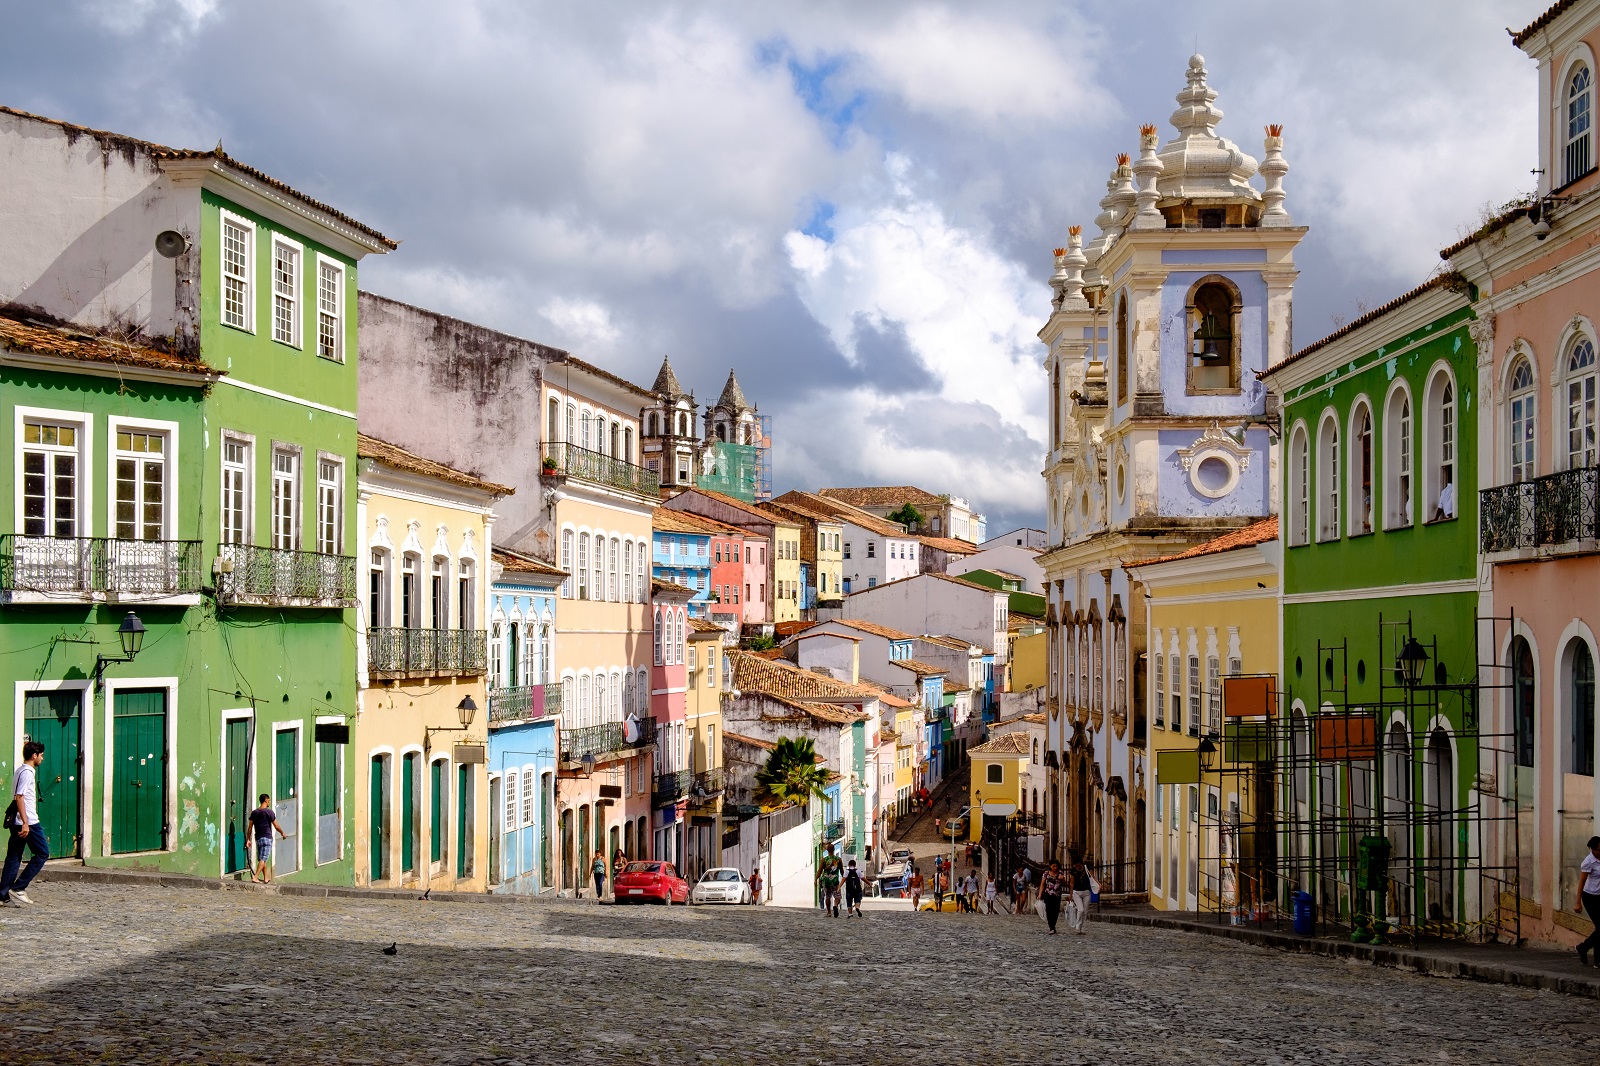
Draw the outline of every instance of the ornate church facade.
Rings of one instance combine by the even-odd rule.
[[[1052,313],[1039,335],[1047,349],[1051,438],[1044,475],[1048,483],[1050,548],[1044,555],[1049,640],[1046,834],[1051,857],[1083,854],[1100,864],[1141,862],[1147,834],[1149,672],[1152,654],[1184,655],[1190,697],[1215,694],[1220,651],[1212,631],[1187,634],[1195,648],[1153,650],[1146,626],[1145,591],[1124,567],[1174,553],[1276,513],[1278,436],[1274,401],[1256,375],[1289,355],[1295,248],[1305,234],[1284,208],[1281,128],[1269,127],[1260,163],[1217,132],[1221,114],[1201,56],[1191,56],[1171,123],[1177,132],[1162,146],[1155,125],[1141,127],[1138,156],[1119,155],[1096,221],[1100,234],[1088,243],[1073,225],[1067,247],[1056,250]],[[1196,660],[1209,664],[1206,677],[1192,676]]]
[[[651,390],[656,400],[642,411],[642,449],[646,468],[657,474],[663,489],[670,494],[695,486],[721,492],[754,503],[761,493],[760,464],[770,456],[770,442],[757,408],[749,402],[732,370],[717,403],[707,408],[702,420],[693,391],[685,391],[666,357]]]

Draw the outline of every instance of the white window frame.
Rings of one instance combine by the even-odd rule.
[[[1414,523],[1416,500],[1415,466],[1416,444],[1416,407],[1408,384],[1401,378],[1390,388],[1385,401],[1382,440],[1384,529],[1410,528]]]
[[[1309,543],[1310,512],[1309,478],[1310,466],[1310,452],[1309,433],[1304,421],[1295,422],[1290,435],[1287,502],[1289,511],[1288,542],[1291,547]]]
[[[1433,516],[1438,508],[1443,485],[1442,470],[1447,463],[1450,468],[1454,499],[1452,513],[1439,520],[1446,521],[1459,517],[1462,506],[1460,482],[1461,448],[1461,399],[1459,387],[1449,366],[1441,361],[1430,368],[1425,393],[1425,422],[1426,438],[1423,496],[1425,523],[1434,521]],[[1445,417],[1446,404],[1443,397],[1446,387],[1449,391],[1449,418]]]
[[[48,422],[72,426],[75,431],[75,444],[71,446],[76,453],[74,538],[92,536],[91,484],[93,447],[92,443],[93,419],[86,413],[20,406],[14,408],[14,530],[21,535],[24,530],[24,509],[22,463],[25,423],[29,421]],[[52,520],[46,515],[47,528]],[[60,446],[46,446],[60,450]]]
[[[344,501],[345,469],[344,458],[340,455],[319,451],[317,455],[316,494],[316,537],[318,553],[333,556],[341,555],[344,547]],[[323,477],[323,464],[330,464],[334,469],[334,479],[331,485],[332,515],[331,540],[325,542],[323,537],[324,525],[325,489],[329,488],[329,483]]]
[[[1595,464],[1596,457],[1597,416],[1597,386],[1600,382],[1600,347],[1587,330],[1580,329],[1567,338],[1562,350],[1561,364],[1561,409],[1564,416],[1561,423],[1559,448],[1564,470],[1578,469]],[[1574,371],[1571,364],[1578,347],[1584,344],[1589,345],[1591,358],[1587,367]],[[1573,444],[1574,433],[1587,430],[1588,442],[1575,448]],[[1587,419],[1575,414],[1587,408]],[[1575,388],[1579,398],[1574,402]]]
[[[226,210],[221,210],[219,228],[218,284],[219,288],[219,320],[222,325],[252,333],[256,333],[255,314],[255,276],[257,225],[249,220]],[[246,233],[243,274],[229,274],[226,247],[228,225],[237,226]],[[227,285],[229,277],[236,277],[243,286],[243,321],[230,321],[227,309]]]
[[[1377,453],[1377,427],[1370,399],[1364,394],[1357,397],[1351,406],[1347,436],[1349,455],[1345,469],[1348,489],[1347,519],[1349,536],[1359,536],[1374,532],[1377,527],[1376,510],[1381,470]],[[1368,481],[1363,499],[1362,470],[1363,449],[1365,452]],[[1366,418],[1366,433],[1362,433],[1361,416],[1364,411]]]
[[[300,550],[302,543],[303,483],[303,452],[300,446],[284,442],[274,441],[271,450],[271,478],[269,498],[271,528],[269,534],[270,546],[275,550]],[[291,501],[291,531],[290,542],[286,547],[279,544],[279,518],[277,489],[280,479],[276,461],[279,455],[288,455],[294,458],[294,470],[291,478],[283,479],[292,485],[293,495]]]
[[[316,258],[317,269],[315,290],[317,315],[316,352],[319,357],[341,363],[345,362],[345,345],[346,267],[342,262],[319,253]],[[324,309],[322,284],[324,272],[331,269],[337,278],[337,292],[335,296],[336,311],[330,312]],[[322,325],[325,316],[332,317],[334,325],[333,331],[334,343],[332,353],[324,351],[322,340]]]
[[[254,528],[254,468],[256,440],[253,435],[225,429],[220,432],[222,447],[219,451],[219,480],[221,500],[219,515],[219,543],[252,545]],[[228,498],[230,471],[238,473],[242,481],[241,491],[242,501],[241,525],[239,540],[228,541],[227,517],[229,513]],[[227,458],[228,444],[238,444],[243,450],[243,459],[241,464],[230,464]]]
[[[1516,353],[1507,369],[1505,391],[1506,428],[1508,435],[1506,457],[1509,483],[1530,481],[1537,476],[1538,407],[1537,403],[1538,377],[1532,360],[1524,353]],[[1527,382],[1523,385],[1515,384],[1518,371],[1527,371]]]
[[[108,419],[107,448],[107,536],[117,537],[117,463],[120,456],[117,438],[123,430],[163,436],[162,477],[163,508],[160,540],[176,540],[176,518],[179,506],[177,469],[178,465],[179,424],[175,421],[112,417]],[[136,533],[132,540],[145,540],[137,531],[143,522],[135,521]]]
[[[1595,81],[1594,68],[1582,58],[1569,64],[1559,85],[1559,97],[1557,105],[1557,131],[1561,148],[1561,163],[1562,185],[1573,182],[1592,171],[1596,164],[1594,149]],[[1581,128],[1574,134],[1574,126],[1578,125],[1574,108],[1573,83],[1581,73],[1589,76],[1581,94],[1576,99],[1581,100]],[[1581,154],[1573,152],[1581,144]],[[1573,164],[1580,162],[1586,165],[1580,167]]]
[[[271,338],[273,342],[297,349],[304,348],[303,309],[305,298],[305,252],[302,244],[282,234],[272,233],[270,269],[271,277]],[[288,294],[280,290],[279,275],[279,249],[289,250],[293,255],[294,274]],[[288,319],[287,338],[279,333],[279,305],[281,300],[288,304]]]
[[[1336,414],[1330,409],[1325,410],[1319,422],[1316,451],[1316,502],[1317,538],[1319,542],[1339,540],[1341,534],[1340,515],[1342,501],[1341,458],[1341,428]]]

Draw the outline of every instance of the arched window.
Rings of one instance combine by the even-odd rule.
[[[629,426],[624,427],[622,437],[622,451],[619,457],[625,461],[630,463],[634,463],[634,457],[633,440],[634,432],[633,428],[630,424]]]
[[[590,586],[591,593],[590,598],[597,601],[604,599],[604,568],[606,548],[606,538],[604,534],[597,532],[594,537],[593,550],[590,559],[591,563]]]
[[[647,550],[644,542],[639,542],[635,554],[636,565],[634,602],[642,603],[646,601],[648,590],[648,584],[646,580],[646,562]]]
[[[1238,344],[1238,319],[1242,304],[1237,291],[1226,279],[1214,275],[1199,282],[1191,292],[1188,314],[1190,337],[1190,355],[1187,373],[1189,393],[1238,393],[1240,386],[1240,356]]]
[[[1118,295],[1116,319],[1115,382],[1115,394],[1114,403],[1119,405],[1125,403],[1128,397],[1129,339],[1127,295],[1123,293]]]
[[[561,587],[561,594],[563,598],[572,598],[574,594],[574,555],[575,533],[571,530],[563,530],[561,540],[561,568],[567,572],[567,576]]]
[[[592,447],[598,454],[605,454],[607,439],[607,420],[602,416],[596,416],[594,423],[594,433]]]
[[[505,687],[504,674],[504,662],[505,648],[503,623],[497,620],[492,625],[489,652],[489,685],[490,689]]]
[[[578,536],[577,565],[577,598],[581,600],[589,599],[589,583],[590,579],[589,566],[590,546],[591,538],[589,533],[583,533]]]
[[[1373,531],[1373,427],[1370,407],[1363,401],[1355,406],[1352,422],[1351,459],[1350,535],[1358,535]]]
[[[537,683],[542,668],[536,657],[539,649],[536,626],[533,621],[529,620],[522,625],[522,650],[523,676],[520,683],[525,686]]]
[[[653,613],[653,637],[654,663],[658,666],[664,665],[664,645],[665,637],[662,612],[658,607]]]
[[[1341,489],[1339,429],[1337,420],[1330,412],[1324,418],[1319,428],[1318,438],[1317,489],[1318,540],[1337,540],[1340,534],[1339,519]]]
[[[1413,523],[1413,423],[1410,394],[1403,386],[1390,391],[1386,407],[1384,440],[1385,454],[1385,480],[1384,499],[1386,528],[1406,528]]]
[[[1572,345],[1566,362],[1568,431],[1567,450],[1567,470],[1596,466],[1596,370],[1594,345],[1586,336],[1580,336]]]
[[[568,402],[566,412],[566,427],[563,441],[569,444],[576,443],[577,439],[577,407],[574,403]]]
[[[641,715],[648,713],[649,689],[645,670],[641,667],[637,672],[635,687],[636,710]]]
[[[1534,377],[1529,361],[1519,357],[1511,371],[1508,382],[1509,404],[1510,473],[1512,482],[1524,482],[1534,478],[1536,449],[1536,430]]]
[[[593,439],[593,414],[587,410],[581,412],[579,444],[584,450],[592,450],[594,446]]]
[[[1593,777],[1595,770],[1595,664],[1588,644],[1579,637],[1569,645],[1567,673],[1570,729],[1568,769],[1571,774]]]
[[[1052,450],[1059,448],[1061,444],[1060,422],[1061,404],[1060,369],[1057,365],[1052,372],[1051,405],[1051,446]]]
[[[1306,428],[1302,423],[1294,428],[1291,439],[1286,496],[1289,510],[1288,539],[1290,545],[1302,545],[1308,543],[1309,517],[1309,449]]]
[[[1592,79],[1589,67],[1580,65],[1571,75],[1567,85],[1566,102],[1565,159],[1564,182],[1571,182],[1588,173],[1593,166],[1591,144],[1592,108]]]
[[[1512,708],[1512,724],[1516,766],[1531,768],[1535,765],[1535,723],[1537,711],[1534,658],[1527,640],[1518,635],[1511,644],[1511,663],[1513,675]]]
[[[1439,372],[1430,380],[1427,396],[1427,450],[1425,458],[1424,511],[1430,522],[1456,518],[1457,510],[1455,475],[1456,435],[1456,409],[1454,383],[1448,373]]]
[[[542,684],[549,684],[553,674],[553,637],[550,623],[546,622],[539,626],[539,661],[541,665],[541,675],[538,681]]]
[[[521,626],[519,621],[514,619],[508,625],[506,684],[510,687],[517,687],[523,683],[520,676],[522,672],[522,664],[519,657],[520,647],[520,636]]]
[[[548,443],[557,441],[560,437],[560,400],[552,396],[548,402],[548,422],[546,431]]]

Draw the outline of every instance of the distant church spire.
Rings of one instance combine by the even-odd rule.
[[[684,392],[671,366],[669,357],[665,356],[652,390],[655,394],[671,397],[682,396]]]

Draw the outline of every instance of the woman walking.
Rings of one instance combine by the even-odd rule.
[[[608,867],[602,855],[595,855],[591,868],[597,900],[603,897]]]
[[[1044,906],[1049,935],[1056,935],[1056,928],[1060,912],[1063,886],[1058,863],[1051,862],[1041,880],[1039,889],[1040,899]]]
[[[1069,924],[1078,935],[1084,935],[1084,926],[1087,916],[1091,893],[1091,877],[1083,858],[1076,858],[1071,873],[1071,885],[1073,912],[1069,919]]]

